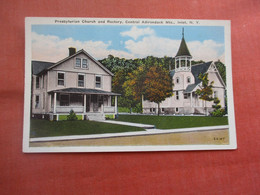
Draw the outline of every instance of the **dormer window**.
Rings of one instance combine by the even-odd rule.
[[[87,59],[82,59],[82,68],[88,68],[88,63]]]
[[[81,59],[80,58],[76,58],[76,66],[77,68],[81,68]]]
[[[87,59],[76,58],[76,62],[75,66],[76,68],[80,68],[87,69],[88,67],[88,63]]]

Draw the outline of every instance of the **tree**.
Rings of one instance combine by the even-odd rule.
[[[146,69],[144,65],[141,65],[135,70],[131,73],[128,74],[128,77],[126,81],[123,85],[126,91],[126,94],[132,95],[134,100],[139,101],[141,100],[142,96],[143,94],[144,96],[144,83],[146,75]]]
[[[219,72],[221,77],[225,84],[226,84],[226,66],[219,60],[215,62],[216,68],[218,69],[218,73]]]
[[[213,83],[213,81],[209,83],[208,74],[209,73],[203,73],[205,74],[200,73],[198,77],[201,81],[201,87],[199,84],[200,89],[198,89],[196,90],[196,94],[198,95],[200,99],[204,100],[204,105],[205,107],[205,102],[208,101],[213,101],[213,96],[212,98],[213,91],[212,89],[214,81]],[[207,110],[205,110],[206,113],[204,114],[207,114]]]
[[[146,74],[146,78],[144,82],[145,88],[145,98],[152,102],[154,102],[158,104],[158,115],[159,117],[160,109],[160,103],[166,99],[167,97],[171,97],[173,93],[173,89],[172,91],[173,85],[172,80],[170,76],[169,71],[163,68],[162,65],[155,65],[151,67],[150,68]]]
[[[221,108],[220,101],[218,98],[214,98],[214,105],[213,103],[212,108],[214,108],[213,112],[211,112],[211,115],[215,117],[221,117],[225,115],[225,109]]]

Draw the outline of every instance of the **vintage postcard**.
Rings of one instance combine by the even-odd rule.
[[[237,149],[234,111],[232,81],[231,48],[231,22],[226,20],[191,20],[169,19],[128,19],[106,18],[42,18],[33,17],[25,19],[25,84],[23,152],[100,152],[202,150]]]

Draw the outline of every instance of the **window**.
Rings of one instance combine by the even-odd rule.
[[[36,88],[37,90],[40,86],[40,78],[38,77],[36,77]]]
[[[161,110],[163,113],[165,109],[163,108]]]
[[[176,113],[180,112],[179,111],[178,107],[176,107],[175,110]]]
[[[153,112],[155,112],[155,108],[153,108]]]
[[[88,63],[87,59],[83,59],[82,62],[82,68],[88,68]]]
[[[179,93],[180,92],[176,91],[176,100],[179,100]]]
[[[218,95],[216,90],[215,92],[214,90],[213,98],[217,98],[218,96],[216,95]]]
[[[184,99],[188,99],[188,94],[186,93],[184,93]]]
[[[65,84],[64,79],[64,74],[66,73],[58,73],[58,85],[60,85],[64,86],[64,82]]]
[[[69,106],[69,95],[60,95],[60,106]]]
[[[101,76],[96,76],[96,88],[101,88]]]
[[[39,108],[39,95],[36,95],[35,98],[35,108]]]
[[[181,62],[181,67],[185,67],[185,61],[183,59]]]
[[[80,74],[78,76],[78,86],[80,87],[84,87],[84,82],[85,84],[84,80],[85,82],[85,76]]]
[[[187,77],[187,83],[190,83],[191,82],[191,78],[189,77]]]
[[[80,58],[76,58],[76,63],[75,67],[80,68],[81,68],[81,59]]]
[[[176,83],[178,84],[180,81],[179,77],[176,78]]]
[[[150,108],[150,112],[152,112],[152,108]]]

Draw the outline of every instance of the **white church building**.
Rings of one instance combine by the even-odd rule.
[[[201,81],[198,77],[200,73],[208,73],[209,82],[214,81],[212,91],[213,89],[213,98],[216,97],[220,100],[221,107],[224,108],[225,106],[225,84],[222,79],[213,61],[192,65],[191,66],[192,56],[190,53],[184,38],[184,34],[183,34],[180,46],[176,56],[175,57],[175,69],[171,70],[170,73],[174,85],[173,88],[173,96],[168,98],[160,104],[160,114],[183,114],[187,115],[196,114],[208,114],[213,111],[212,105],[214,104],[213,101],[210,102],[199,99],[199,97],[196,93],[196,89],[200,89],[201,85]],[[145,100],[142,101],[143,109],[143,113],[148,114],[154,114],[158,113],[158,106],[156,103]]]

